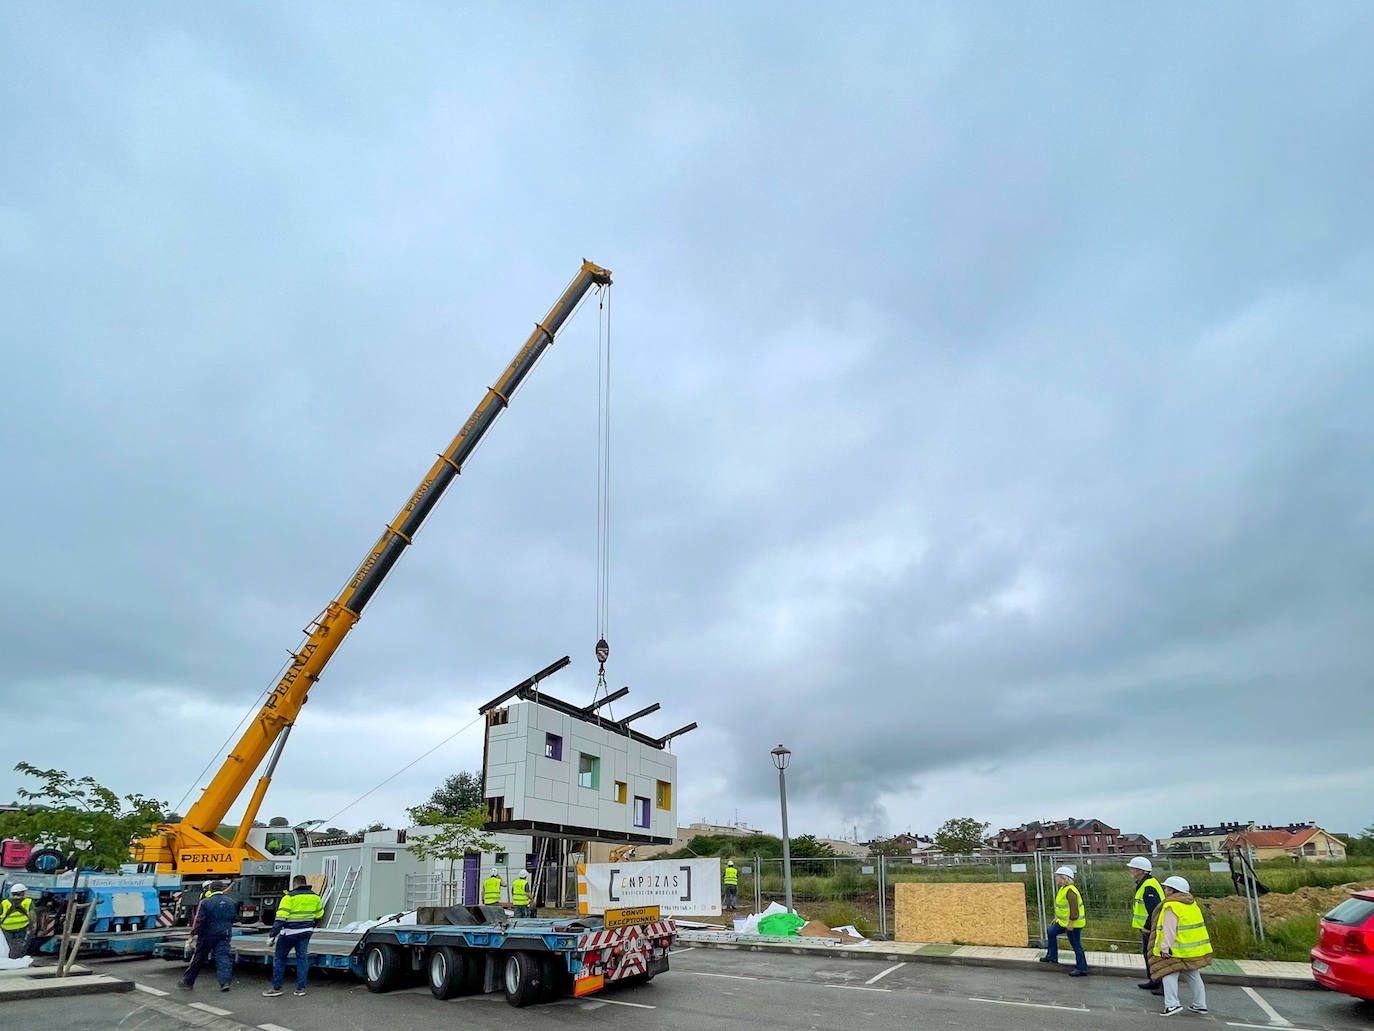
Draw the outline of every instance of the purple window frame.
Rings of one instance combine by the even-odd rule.
[[[651,825],[651,816],[650,799],[639,796],[634,796],[635,813],[634,814],[634,826],[638,828],[643,828],[648,829]]]
[[[556,761],[562,761],[562,752],[563,740],[561,736],[550,733],[546,733],[545,756]]]

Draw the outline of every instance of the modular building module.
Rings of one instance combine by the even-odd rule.
[[[539,690],[539,680],[569,662],[564,659],[485,705],[480,711],[486,716],[483,776],[489,830],[567,839],[640,844],[671,844],[677,829],[677,762],[667,745],[675,737],[697,727],[694,723],[659,738],[632,729],[629,723],[658,709],[657,703],[619,720],[600,714],[605,704],[629,693],[625,688],[590,706],[578,707]]]

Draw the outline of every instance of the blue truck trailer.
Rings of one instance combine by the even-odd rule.
[[[424,907],[416,914],[425,922],[413,924],[387,923],[356,933],[323,930],[312,935],[307,956],[312,969],[349,971],[364,982],[369,991],[380,993],[425,981],[436,998],[501,991],[510,1005],[520,1007],[566,995],[584,996],[614,984],[644,984],[668,969],[668,957],[677,933],[672,920],[660,920],[656,909],[612,911],[605,916],[513,920],[501,906]],[[274,948],[271,939],[262,934],[236,934],[230,944],[235,963],[271,965]],[[182,958],[185,939],[160,944],[156,953],[170,959]]]

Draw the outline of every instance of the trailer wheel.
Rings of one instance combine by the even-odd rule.
[[[442,946],[430,952],[428,972],[430,989],[435,998],[446,1000],[461,994],[468,990],[470,985],[469,961],[463,950],[450,946]]]
[[[369,992],[378,993],[388,991],[397,985],[401,964],[400,950],[395,946],[383,943],[372,943],[367,946],[364,953],[364,972],[366,986]]]
[[[542,974],[538,958],[527,952],[512,952],[506,957],[504,975],[504,985],[506,1001],[517,1008],[526,1006],[538,1000],[542,989]]]

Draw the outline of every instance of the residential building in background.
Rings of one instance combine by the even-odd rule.
[[[1100,820],[1070,818],[1056,821],[1035,821],[1000,831],[989,840],[1004,852],[1022,854],[1044,851],[1093,854],[1151,854],[1150,840],[1139,834],[1123,834],[1119,829]]]
[[[1227,840],[1237,835],[1255,832],[1285,832],[1290,838],[1312,828],[1319,829],[1314,820],[1284,825],[1259,824],[1252,820],[1226,822],[1215,825],[1194,824],[1184,826],[1169,837],[1158,839],[1157,844],[1160,852],[1205,854],[1220,853],[1228,847]],[[1314,851],[1327,851],[1325,838],[1312,841]],[[1335,843],[1343,855],[1345,846],[1336,839]],[[1277,844],[1265,844],[1265,848],[1286,848]],[[1305,846],[1310,838],[1305,838],[1298,844]],[[1328,838],[1333,837],[1324,831],[1320,832]],[[1275,843],[1280,839],[1272,838]]]
[[[1302,861],[1340,862],[1346,859],[1346,845],[1333,835],[1314,824],[1292,827],[1264,827],[1234,832],[1223,841],[1222,848],[1247,851],[1252,861],[1286,858]]]
[[[1233,821],[1212,825],[1196,824],[1183,826],[1171,836],[1159,839],[1156,842],[1159,852],[1208,854],[1220,852],[1227,837],[1234,833],[1256,828],[1254,821],[1237,822]]]

